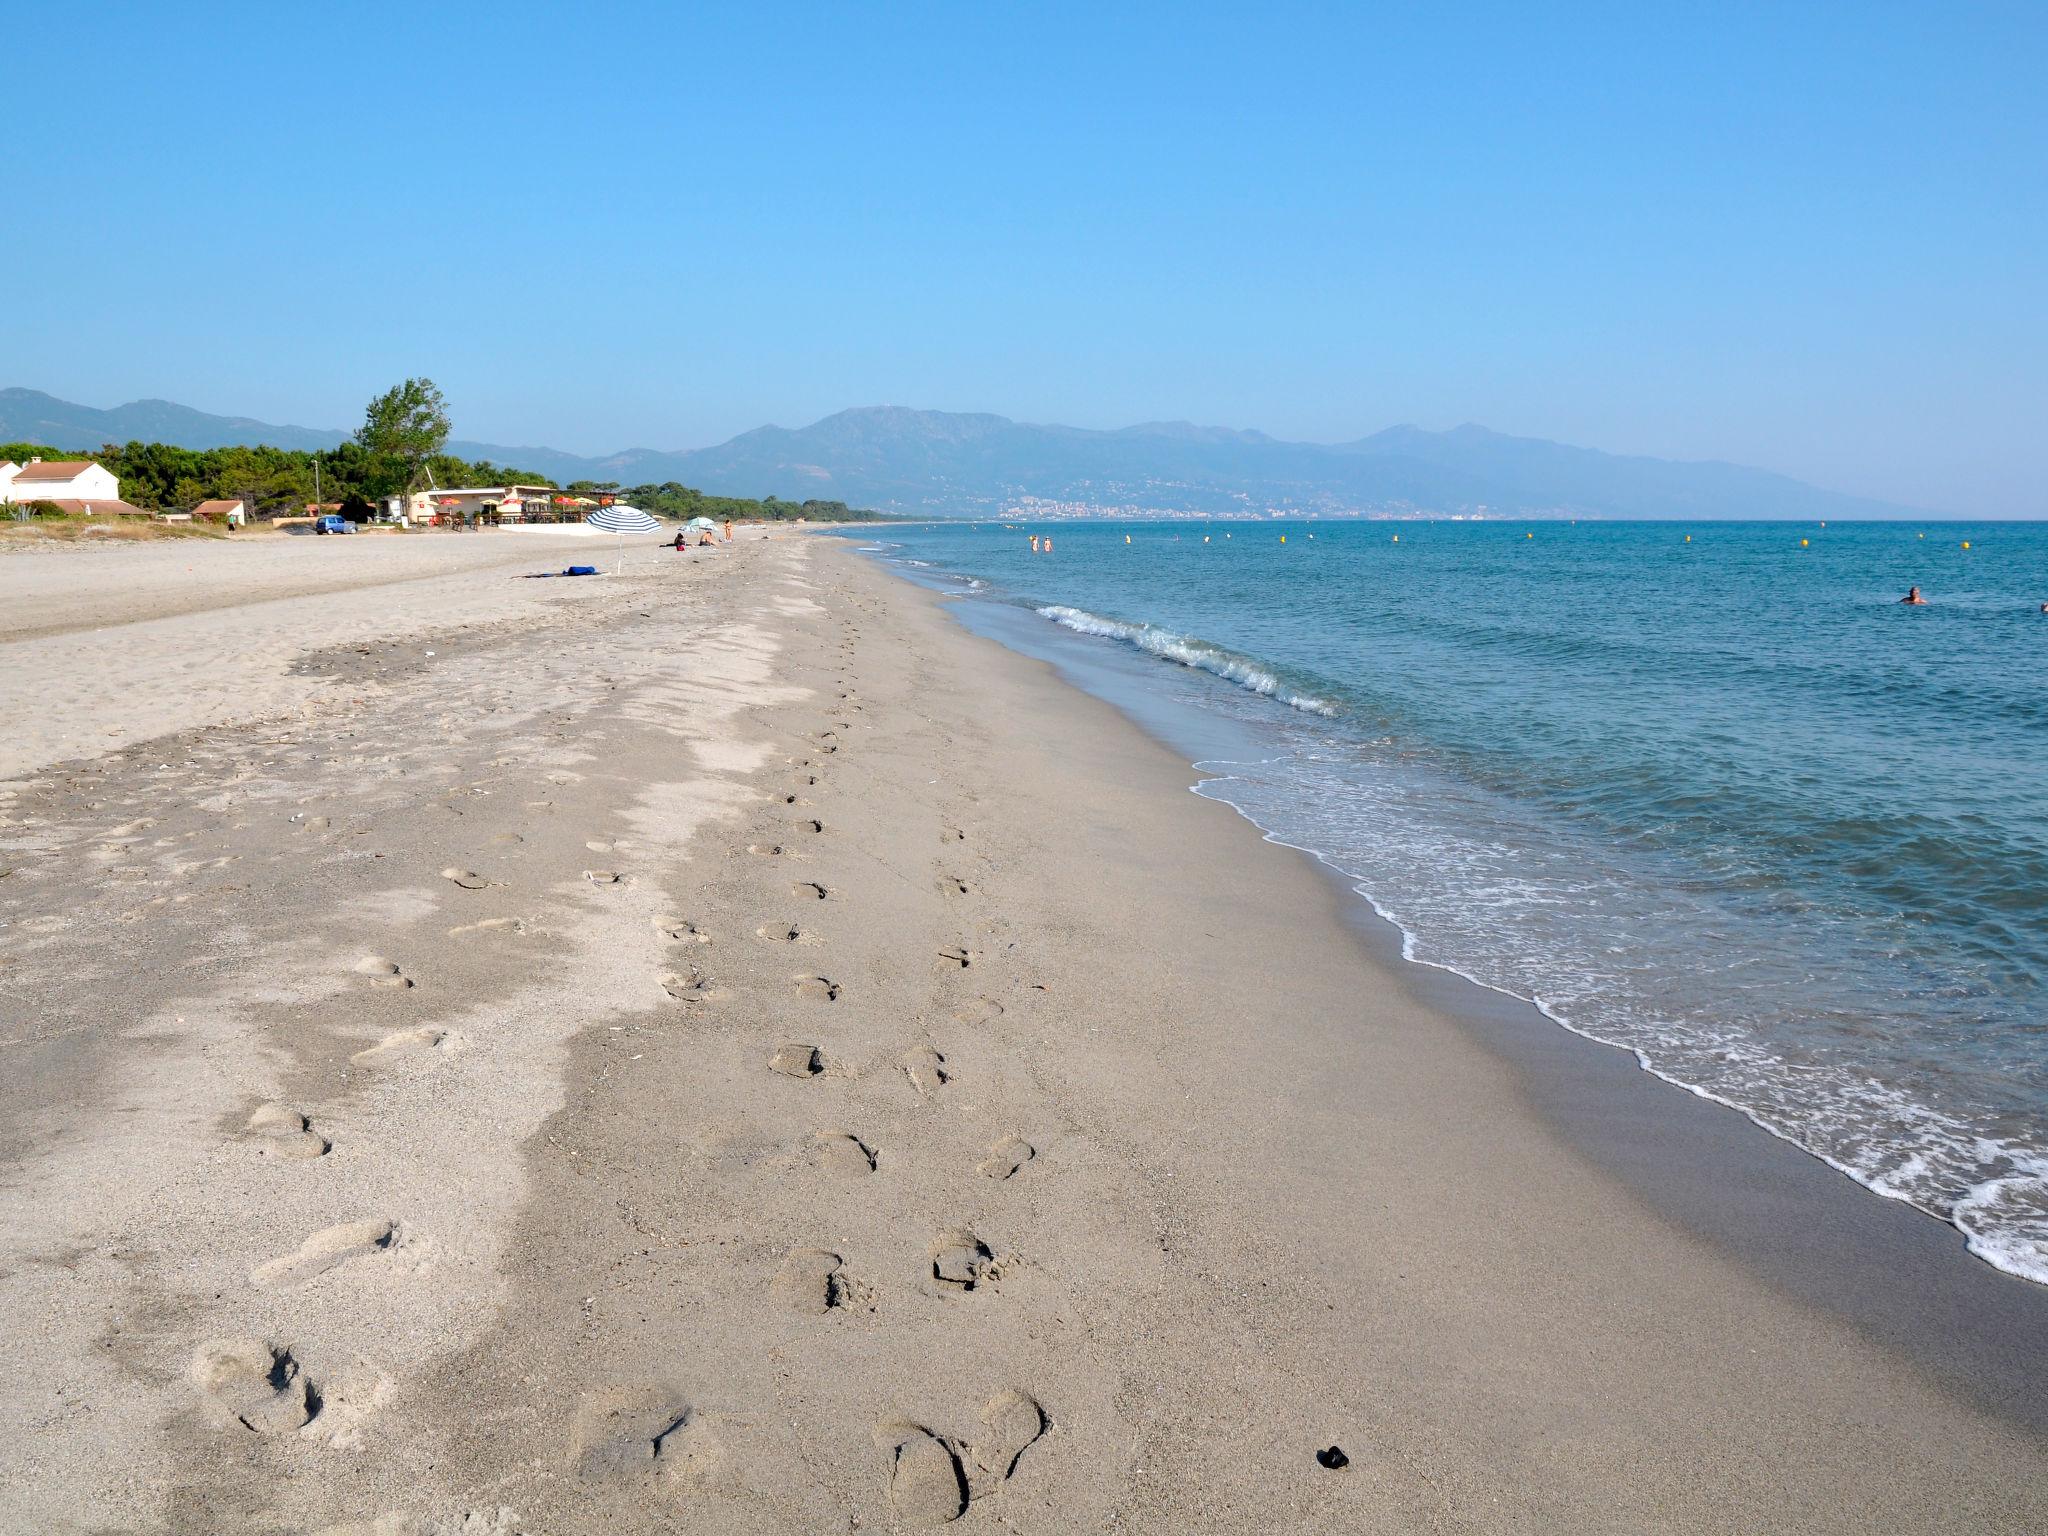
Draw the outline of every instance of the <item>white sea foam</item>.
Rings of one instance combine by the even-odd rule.
[[[1079,633],[1122,641],[1157,657],[1216,675],[1251,691],[1313,714],[1332,717],[1337,711],[1328,702],[1287,690],[1272,673],[1237,655],[1148,624],[1130,624],[1059,604],[1038,608],[1038,614]]]

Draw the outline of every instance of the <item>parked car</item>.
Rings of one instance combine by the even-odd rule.
[[[329,514],[318,517],[314,524],[315,534],[351,534],[355,532],[355,526],[344,517],[334,514]]]

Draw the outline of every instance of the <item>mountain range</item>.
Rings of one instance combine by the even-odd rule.
[[[846,410],[797,430],[765,425],[714,447],[677,451],[631,449],[591,458],[548,449],[451,440],[446,451],[568,481],[681,482],[714,494],[831,499],[911,516],[990,515],[1032,499],[1107,512],[1351,514],[1416,512],[1660,519],[1887,518],[1928,515],[1924,510],[1829,491],[1774,473],[1717,461],[1681,461],[1612,454],[1465,425],[1445,432],[1403,425],[1338,445],[1289,442],[1251,431],[1158,421],[1110,431],[1021,423],[996,415],[873,407]],[[211,414],[159,399],[104,409],[76,405],[32,389],[0,388],[0,441],[31,441],[84,452],[109,442],[159,441],[195,449],[262,444],[298,449],[333,448],[348,434]]]

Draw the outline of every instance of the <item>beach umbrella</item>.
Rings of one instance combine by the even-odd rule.
[[[715,531],[719,525],[713,520],[704,516],[699,516],[690,520],[687,526],[692,529],[699,529]]]
[[[613,532],[619,536],[618,548],[619,560],[615,572],[623,569],[623,536],[628,533],[642,534],[659,531],[660,525],[653,517],[638,509],[621,504],[600,509],[587,515],[584,520],[587,526]]]

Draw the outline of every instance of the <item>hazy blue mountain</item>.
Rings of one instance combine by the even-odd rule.
[[[1415,511],[1626,518],[1877,518],[1927,515],[1917,509],[1826,491],[1777,474],[1730,464],[1622,456],[1465,426],[1441,433],[1402,425],[1347,444],[1290,443],[1256,432],[1161,421],[1107,431],[1021,423],[997,415],[873,407],[843,411],[803,428],[760,427],[714,447],[670,452],[636,448],[591,458],[548,449],[451,440],[449,452],[569,480],[615,480],[628,485],[675,480],[720,494],[839,499],[853,505],[932,515],[992,513],[1025,497],[1097,507],[1218,513]],[[290,447],[330,447],[345,434],[216,416],[156,400],[99,411],[24,389],[0,390],[0,440],[37,440],[80,449],[140,437],[199,447],[264,442]]]
[[[107,442],[158,441],[194,449],[259,444],[306,450],[334,447],[345,438],[345,433],[289,426],[277,426],[246,418],[217,416],[163,400],[143,400],[104,410],[63,401],[39,391],[20,388],[0,388],[0,441],[40,442],[67,449],[94,449]]]

